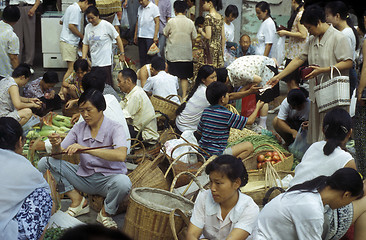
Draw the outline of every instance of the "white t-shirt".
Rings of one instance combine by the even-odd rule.
[[[256,55],[263,55],[265,50],[265,45],[273,43],[272,44],[271,50],[268,57],[272,57],[272,53],[276,52],[274,50],[277,40],[275,23],[271,17],[268,18],[262,22],[258,31],[257,36],[258,42],[256,46]]]
[[[90,52],[91,56],[92,66],[97,66],[101,67],[106,66],[110,66],[112,63],[112,42],[119,36],[118,33],[112,24],[102,19],[98,25],[94,26],[90,23],[86,26],[85,31],[85,35],[83,41],[84,44],[89,45]]]
[[[221,212],[221,208],[219,204],[215,202],[212,196],[211,190],[206,190],[199,193],[195,202],[191,219],[191,223],[197,227],[203,230],[202,233],[205,239],[216,240],[226,239],[230,232],[235,228],[241,229],[251,234],[259,212],[259,208],[251,197],[239,192],[239,198],[237,203],[224,219],[222,219]]]
[[[295,171],[295,175],[292,181],[290,182],[289,187],[296,185],[315,178],[322,175],[329,176],[339,169],[344,168],[347,163],[353,159],[352,155],[338,147],[327,157],[323,152],[323,148],[327,141],[320,141],[312,144],[305,153],[300,163],[296,166]]]
[[[146,38],[153,39],[155,30],[155,23],[154,19],[160,16],[159,8],[154,3],[150,2],[145,8],[141,6],[138,9],[138,37],[141,38]]]
[[[231,21],[230,25],[229,25],[224,22],[225,35],[226,41],[227,42],[234,42],[235,32],[235,28],[233,23]]]
[[[322,240],[324,218],[324,207],[319,193],[315,193],[294,191],[295,192],[288,192],[280,194],[269,202],[260,212],[256,226],[253,232],[253,240],[278,240],[297,239],[301,240],[305,239],[309,240],[311,239]]]
[[[309,118],[310,105],[310,101],[307,97],[306,101],[304,109],[303,109],[300,111],[293,109],[290,105],[287,100],[287,98],[285,98],[282,102],[280,106],[280,109],[277,117],[282,120],[285,121],[288,119],[294,120],[298,120],[307,121]]]
[[[177,91],[179,88],[178,78],[175,76],[169,74],[164,71],[160,71],[157,75],[148,78],[143,88],[144,90],[148,92],[152,92],[153,95],[157,95],[165,98],[170,95],[178,95]],[[179,98],[176,96],[172,98],[171,99],[171,100],[179,104],[180,104]]]
[[[210,104],[207,100],[206,97],[206,89],[207,87],[203,84],[201,84],[197,89],[196,91],[186,104],[186,106],[182,112],[176,117],[176,122],[175,122],[178,129],[182,132],[189,130],[194,131],[196,130],[202,114],[205,108],[211,105]]]
[[[4,77],[11,76],[11,75],[13,71],[9,55],[10,54],[18,55],[19,53],[19,39],[14,31],[12,26],[8,24],[3,21],[0,21],[0,33],[1,31],[0,40],[0,76]]]
[[[80,39],[77,35],[73,34],[69,28],[69,24],[72,24],[76,26],[80,33],[81,29],[81,26],[82,12],[77,2],[72,4],[66,10],[64,15],[62,19],[63,23],[61,32],[60,37],[60,41],[62,41],[72,45],[77,46],[80,40]]]
[[[349,42],[351,47],[351,49],[353,53],[353,60],[355,60],[356,56],[356,50],[355,52],[356,46],[356,40],[355,35],[352,29],[353,28],[348,27],[344,29],[341,32],[346,36],[347,36]]]

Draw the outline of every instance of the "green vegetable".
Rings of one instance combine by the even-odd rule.
[[[40,136],[39,133],[38,134],[35,130],[31,130],[31,132],[30,130],[26,136],[26,138],[31,139],[35,139],[39,137]]]
[[[48,228],[46,231],[43,239],[46,240],[56,240],[60,239],[63,234],[67,229],[63,229],[59,227],[55,227],[57,228]]]
[[[43,137],[46,137],[53,133],[55,133],[55,130],[41,130],[38,134]],[[57,133],[57,130],[56,131]]]

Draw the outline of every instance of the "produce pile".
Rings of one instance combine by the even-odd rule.
[[[73,125],[71,123],[71,118],[62,115],[58,115],[54,113],[50,113],[41,119],[41,123],[39,125],[33,126],[31,130],[27,133],[25,145],[23,147],[23,151],[22,155],[26,157],[27,159],[32,160],[32,165],[36,166],[39,159],[39,155],[35,152],[33,154],[30,148],[31,143],[38,139],[42,141],[46,140],[50,134],[55,133],[64,134],[70,131]]]
[[[275,164],[281,161],[281,157],[280,157],[278,152],[274,151],[269,151],[263,154],[259,154],[257,157],[257,168],[260,169],[264,167],[267,161],[268,162],[272,162],[270,163]]]

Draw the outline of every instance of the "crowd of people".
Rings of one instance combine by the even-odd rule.
[[[32,57],[21,58],[20,36],[16,29],[26,8],[31,19],[40,1],[17,7],[13,0],[4,10],[0,24],[0,103],[0,158],[2,163],[0,197],[0,239],[41,239],[48,222],[55,210],[48,185],[42,175],[50,171],[58,183],[58,191],[72,200],[66,212],[74,218],[90,212],[90,202],[81,193],[101,195],[105,198],[96,221],[108,228],[118,228],[113,216],[133,186],[127,174],[126,159],[131,150],[131,138],[141,140],[146,147],[154,146],[159,138],[158,123],[150,96],[155,95],[166,98],[179,105],[173,125],[176,134],[191,134],[197,141],[199,152],[205,157],[218,156],[204,169],[210,180],[209,189],[198,193],[185,239],[340,239],[354,224],[354,239],[366,239],[366,202],[363,179],[366,173],[365,125],[366,111],[366,65],[363,61],[366,51],[366,10],[360,18],[357,30],[351,20],[349,7],[342,1],[333,1],[323,5],[307,5],[301,0],[291,0],[292,11],[287,26],[278,26],[271,14],[270,3],[262,1],[255,4],[255,14],[261,23],[256,36],[242,35],[236,43],[234,20],[239,17],[238,6],[228,5],[221,16],[222,0],[202,0],[203,16],[196,16],[194,0],[178,0],[173,3],[174,18],[169,0],[140,0],[133,40],[138,47],[140,67],[137,72],[130,68],[118,70],[113,80],[114,59],[125,63],[125,52],[122,39],[113,22],[103,19],[94,0],[80,0],[67,8],[61,21],[60,47],[63,60],[67,62],[67,70],[61,81],[61,89],[58,94],[53,88],[60,81],[55,71],[46,71],[41,77],[29,82],[32,74]],[[307,131],[306,142],[309,146],[296,168],[288,190],[273,199],[261,211],[252,198],[240,192],[240,188],[248,184],[248,173],[242,161],[253,153],[253,143],[245,141],[228,147],[230,128],[242,129],[249,128],[260,132],[271,125],[286,149],[295,141],[300,131]],[[35,115],[42,116],[61,107],[68,111],[74,126],[63,139],[58,133],[52,133],[46,141],[38,143],[37,148],[53,156],[41,158],[36,169],[21,154],[24,141],[23,127]],[[333,70],[347,79],[346,91],[350,98],[344,102],[335,100],[324,110],[315,88],[334,79]],[[286,97],[280,105],[278,114],[271,123],[266,122],[270,103],[279,96],[280,80],[287,89]],[[279,37],[287,37],[284,62],[278,62]],[[62,154],[80,154],[80,164],[74,164],[62,159]],[[239,115],[227,109],[229,103],[234,105],[240,101]],[[355,143],[355,153],[349,153],[345,147],[351,138]],[[84,30],[82,24],[83,16],[88,20]],[[95,231],[101,234],[105,230],[95,227]],[[65,236],[80,233],[70,230]]]

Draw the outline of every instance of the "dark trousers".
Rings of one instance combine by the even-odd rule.
[[[151,59],[149,55],[147,55],[147,53],[150,47],[153,43],[153,39],[145,38],[138,38],[139,57],[140,61],[140,67],[141,67],[150,62]]]

